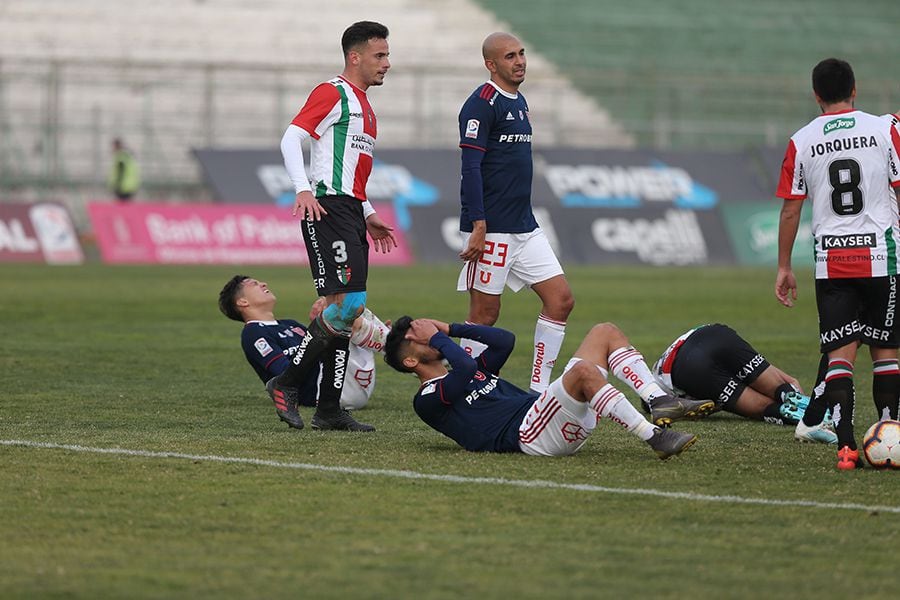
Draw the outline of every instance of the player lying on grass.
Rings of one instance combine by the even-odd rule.
[[[385,361],[398,371],[415,373],[422,383],[413,400],[414,410],[428,425],[470,451],[521,452],[532,455],[556,456],[573,454],[583,445],[601,417],[614,421],[642,440],[646,441],[661,459],[679,454],[696,441],[695,435],[658,427],[646,420],[606,378],[612,357],[619,351],[635,352],[622,332],[614,325],[607,323],[593,326],[559,378],[542,394],[523,390],[498,376],[513,348],[516,337],[510,332],[485,325],[450,324],[428,319],[412,319],[405,315],[394,323],[385,346]],[[714,403],[672,400],[682,408],[678,417],[702,415],[713,409]],[[473,358],[448,336],[475,339],[488,347],[477,358]],[[445,358],[452,368],[449,372],[444,363]]]
[[[266,283],[244,275],[236,275],[227,282],[219,294],[219,308],[228,318],[245,323],[241,336],[241,342],[246,358],[264,384],[285,370],[304,337],[307,328],[294,319],[276,319],[274,313],[277,299]],[[340,397],[341,408],[345,410],[360,409],[368,403],[375,387],[374,352],[382,352],[389,328],[367,309],[354,323],[347,360],[347,374]],[[317,371],[303,383],[299,396],[299,405],[316,406],[319,376]],[[276,413],[291,427],[302,429],[303,423],[296,406],[279,407],[276,403]],[[326,306],[325,299],[320,297],[312,305],[309,318],[314,320]]]
[[[713,400],[719,409],[752,419],[763,420],[771,423],[797,425],[795,436],[800,440],[836,444],[837,438],[830,426],[830,419],[811,427],[802,425],[801,420],[809,402],[797,380],[771,364],[735,331],[724,324],[709,324],[689,330],[677,338],[663,353],[653,366],[653,375],[660,386],[668,393],[678,397]],[[652,412],[654,402],[652,398],[646,402]]]

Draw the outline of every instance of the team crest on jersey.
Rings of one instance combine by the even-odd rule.
[[[823,134],[827,135],[832,132],[843,129],[851,129],[855,127],[856,122],[855,118],[839,118],[826,122],[823,128]]]
[[[254,346],[263,358],[264,357],[273,352],[272,348],[264,338],[259,338],[254,342]]]
[[[478,137],[478,135],[480,124],[479,120],[475,119],[470,119],[467,123],[465,137],[474,139]]]
[[[522,110],[519,110],[519,116],[520,120],[524,120],[524,114]]]
[[[337,270],[337,276],[342,285],[347,285],[351,279],[352,271],[350,267],[339,267]]]

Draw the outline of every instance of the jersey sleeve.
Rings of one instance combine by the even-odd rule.
[[[513,350],[515,342],[515,336],[509,331],[494,327],[481,325],[455,323],[450,325],[450,335],[472,339],[488,346],[476,360],[477,366],[487,373],[498,374]]]
[[[470,147],[486,152],[490,131],[494,123],[494,110],[487,100],[475,93],[466,100],[459,114],[460,147]]]
[[[271,377],[278,375],[288,367],[288,360],[276,340],[272,339],[261,330],[247,326],[242,333],[242,344],[246,358],[258,373],[266,373]]]
[[[435,393],[429,398],[439,400],[441,404],[450,405],[455,401],[465,397],[468,384],[475,375],[477,368],[476,361],[457,344],[445,334],[438,332],[429,340],[429,345],[438,350],[450,364],[452,369],[448,374],[435,383],[434,389],[429,390],[426,384],[419,393],[423,398],[430,393]]]
[[[791,139],[786,150],[782,164],[780,177],[776,193],[777,197],[788,200],[801,200],[805,199],[807,194],[802,161],[798,155],[797,148],[793,139]]]
[[[313,138],[318,140],[328,127],[336,122],[340,114],[340,94],[335,86],[330,83],[322,83],[312,90],[304,106],[290,123],[307,131]]]
[[[897,165],[900,163],[900,121],[890,126],[890,133],[891,143],[889,147],[889,161],[888,166],[891,186],[895,188],[900,188],[900,166]]]

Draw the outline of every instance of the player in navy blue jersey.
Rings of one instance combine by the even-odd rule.
[[[510,34],[497,32],[487,36],[482,47],[484,62],[491,79],[474,90],[459,112],[460,145],[462,158],[460,227],[464,240],[460,258],[466,262],[458,280],[457,290],[470,293],[469,323],[493,325],[499,317],[502,291],[507,286],[516,292],[526,285],[536,292],[543,304],[535,328],[531,388],[539,393],[547,388],[564,338],[566,321],[574,305],[574,298],[561,266],[532,211],[531,198],[532,174],[532,130],[528,104],[518,89],[525,77],[526,65],[525,50],[520,40]],[[484,348],[476,340],[463,339],[461,343],[475,357]]]
[[[498,376],[513,348],[515,339],[511,332],[489,326],[465,324],[450,324],[428,319],[412,319],[406,315],[394,322],[385,346],[385,360],[398,371],[416,373],[421,385],[413,400],[414,410],[424,422],[470,451],[519,452],[534,455],[555,456],[573,454],[583,445],[602,417],[614,421],[648,443],[662,460],[680,453],[695,442],[695,436],[658,427],[647,421],[607,379],[611,357],[615,352],[633,350],[624,334],[614,324],[606,323],[593,326],[562,374],[542,394],[523,390]],[[471,338],[485,344],[485,350],[474,359],[448,336]],[[712,401],[695,404],[704,413],[713,408]],[[452,370],[446,368],[444,360],[448,361]]]
[[[246,358],[264,385],[285,370],[306,335],[306,327],[294,319],[275,319],[274,312],[277,299],[266,283],[243,275],[236,275],[224,286],[219,296],[219,308],[228,318],[245,323],[241,335],[241,343]],[[340,404],[342,409],[350,410],[365,407],[374,391],[375,373],[374,352],[382,352],[389,328],[367,309],[354,323],[346,364],[347,375],[340,393]],[[319,378],[321,367],[303,381],[299,389],[299,405],[316,406]],[[276,413],[292,427],[300,429],[304,426],[298,410],[276,405]],[[309,318],[314,320],[326,305],[326,299],[319,297],[311,308]]]

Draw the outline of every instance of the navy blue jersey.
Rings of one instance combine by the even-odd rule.
[[[489,82],[476,89],[464,104],[459,114],[460,144],[464,154],[462,178],[460,230],[472,232],[472,221],[485,219],[487,233],[526,233],[538,228],[531,207],[531,193],[533,169],[531,144],[532,134],[527,102],[521,93],[514,96],[500,90]],[[475,149],[483,155],[480,165],[481,186],[467,185],[466,149]]]
[[[280,374],[288,367],[291,358],[295,353],[306,332],[306,327],[291,319],[280,319],[276,321],[251,321],[245,324],[241,337],[242,346],[247,359],[263,383]],[[317,377],[309,377],[300,390],[301,402],[308,405],[310,398],[314,406],[317,393]]]
[[[450,328],[450,335],[478,340],[489,347],[475,360],[445,334],[439,332],[432,337],[429,344],[439,350],[450,363],[452,370],[445,376],[425,382],[414,397],[413,406],[420,418],[433,428],[470,451],[519,452],[519,428],[526,414],[538,397],[536,393],[525,391],[499,377],[499,371],[513,349],[515,339],[512,333],[498,328],[478,325],[453,324]]]

